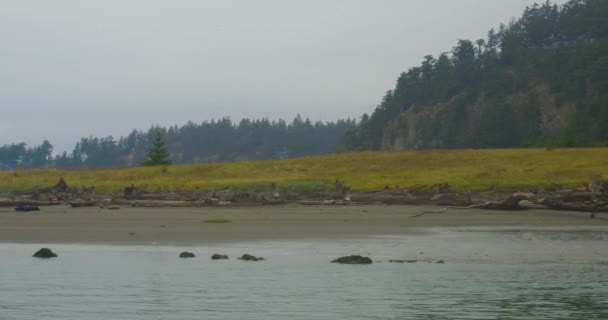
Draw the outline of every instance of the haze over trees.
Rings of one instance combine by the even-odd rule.
[[[133,131],[128,135],[117,139],[111,136],[105,137],[87,137],[79,140],[72,151],[51,156],[52,147],[48,141],[39,146],[29,148],[23,143],[0,146],[0,168],[13,168],[17,167],[28,168],[53,167],[64,168],[91,168],[102,167],[135,166],[145,161],[158,132],[159,133],[172,162],[178,164],[208,162],[222,162],[240,160],[271,159],[323,154],[342,151],[342,138],[345,132],[355,126],[355,120],[341,120],[334,122],[312,122],[297,115],[293,122],[243,119],[237,125],[227,118],[197,124],[190,122],[180,127],[176,126],[167,128],[153,127],[146,131]]]
[[[23,143],[0,146],[0,168],[37,168],[41,167],[82,168],[132,166],[143,162],[158,131],[174,163],[189,163],[282,158],[358,150],[449,148],[472,148],[605,146],[608,142],[608,0],[571,0],[562,6],[547,2],[527,7],[520,18],[489,31],[486,39],[458,40],[452,50],[438,56],[426,55],[419,66],[413,67],[399,76],[394,89],[388,91],[371,115],[365,114],[357,121],[348,119],[334,122],[312,122],[298,116],[292,122],[242,119],[237,125],[228,118],[165,128],[154,127],[145,132],[135,130],[125,137],[87,137],[80,140],[72,151],[52,156],[52,144],[45,140],[40,146],[28,147]]]

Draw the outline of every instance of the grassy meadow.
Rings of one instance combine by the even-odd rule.
[[[417,185],[430,186],[437,183],[448,182],[453,189],[464,191],[507,190],[548,186],[554,183],[564,185],[578,185],[589,181],[590,177],[598,174],[608,178],[608,148],[589,148],[585,149],[556,149],[551,151],[542,149],[452,150],[369,152],[338,154],[282,160],[248,161],[232,163],[179,165],[164,167],[138,167],[80,170],[20,170],[0,172],[0,192],[23,191],[53,186],[61,175],[72,187],[95,186],[97,190],[116,192],[132,184],[149,191],[208,190],[216,190],[228,188],[239,189],[268,189],[273,182],[283,188],[290,187],[300,191],[330,190],[336,179],[343,180],[356,191],[381,189],[386,185],[406,187]]]

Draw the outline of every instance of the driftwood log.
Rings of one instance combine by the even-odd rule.
[[[608,212],[608,201],[601,201],[596,199],[603,198],[604,194],[598,194],[592,195],[586,194],[584,198],[588,201],[582,202],[571,202],[575,198],[580,201],[582,195],[570,196],[572,195],[545,197],[540,197],[527,193],[514,193],[505,200],[498,202],[489,202],[467,206],[450,206],[438,211],[426,211],[410,217],[412,218],[419,217],[428,213],[442,213],[450,209],[478,209],[493,210],[516,211],[532,209],[545,209],[561,211],[590,212],[592,218],[596,217],[597,213],[602,212]]]

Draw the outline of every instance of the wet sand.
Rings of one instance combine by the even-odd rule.
[[[202,208],[123,208],[116,211],[96,208],[70,208],[66,206],[44,207],[41,212],[27,213],[18,213],[7,210],[0,210],[0,243],[59,243],[200,245],[206,244],[289,239],[341,239],[357,237],[391,235],[409,235],[428,232],[432,228],[500,227],[514,230],[551,227],[574,229],[579,228],[584,229],[591,226],[608,227],[608,214],[601,214],[595,219],[590,219],[587,213],[562,212],[538,210],[515,212],[475,210],[450,210],[441,214],[428,214],[414,218],[410,217],[426,210],[441,209],[433,207],[372,205],[353,205],[349,206],[289,206]],[[230,219],[232,223],[206,223],[211,219]]]

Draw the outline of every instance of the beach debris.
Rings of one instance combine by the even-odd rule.
[[[126,187],[123,194],[124,198],[128,200],[135,200],[139,198],[141,196],[142,192],[142,191],[133,184],[129,187]]]
[[[604,180],[601,175],[594,175],[591,177],[591,181],[588,186],[588,190],[591,192],[596,193],[608,193],[608,181]]]
[[[106,209],[111,210],[119,210],[121,207],[117,205],[110,205],[106,207],[108,208]]]
[[[137,234],[134,232],[131,232],[127,233],[131,236],[133,236]]]
[[[211,257],[212,260],[226,260],[230,258],[226,255],[218,254],[219,253],[214,253]]]
[[[265,259],[262,257],[258,257],[251,255],[247,254],[243,254],[240,258],[238,258],[239,260],[248,261],[261,261]]]
[[[449,206],[441,210],[437,211],[425,211],[421,213],[416,215],[410,216],[410,218],[414,218],[422,216],[428,213],[433,213],[435,214],[442,213],[450,209],[475,209],[498,210],[502,210],[515,211],[524,210],[528,209],[520,205],[521,201],[528,200],[532,201],[531,199],[534,195],[527,193],[514,193],[506,199],[502,201],[498,202],[489,202],[467,206]]]
[[[280,190],[277,185],[276,183],[272,183],[271,187],[272,199],[275,200],[280,198]]]
[[[433,195],[430,199],[432,203],[437,205],[456,206],[468,206],[472,204],[470,195],[454,193],[441,193]]]
[[[345,181],[340,181],[339,179],[336,179],[335,183],[334,181],[334,192],[342,194],[345,194],[351,190],[351,187],[347,185],[346,185]]]
[[[182,258],[192,258],[196,257],[195,254],[194,254],[190,252],[185,251],[181,253],[180,253],[179,257]]]
[[[348,264],[372,264],[373,262],[369,257],[365,257],[358,255],[350,255],[352,256],[347,256],[341,257],[330,262],[333,262],[331,263]]]
[[[432,189],[435,194],[442,194],[449,193],[453,193],[453,192],[450,188],[448,183],[441,183],[437,184],[436,183],[433,187],[432,185]]]
[[[63,177],[60,177],[59,181],[51,188],[51,191],[55,193],[66,193],[70,191],[70,187],[68,185],[65,181]]]
[[[47,248],[41,248],[35,253],[34,253],[33,257],[35,257],[45,259],[57,257],[57,254],[52,251],[51,249]]]
[[[415,260],[401,259],[395,259],[393,260],[389,260],[389,262],[394,263],[402,263],[400,264],[408,263],[408,264],[412,263],[416,263],[419,261]]]
[[[70,206],[73,208],[90,207],[97,205],[94,202],[90,201],[85,201],[79,198],[75,200],[70,202]]]

